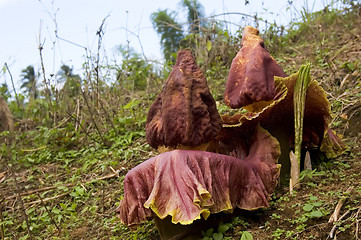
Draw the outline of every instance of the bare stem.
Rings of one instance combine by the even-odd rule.
[[[48,214],[50,218],[50,219],[55,226],[58,230],[58,233],[62,232],[61,231],[61,230],[53,218],[52,212],[49,211],[47,207],[39,193],[37,193],[38,196],[41,201],[41,202]]]
[[[332,222],[336,222],[338,219],[339,214],[341,209],[343,205],[347,199],[350,193],[353,191],[354,187],[352,186],[346,190],[345,194],[339,201],[335,208],[335,209],[328,222],[330,223]]]
[[[84,91],[82,91],[83,98],[87,106],[91,119],[92,123],[93,123],[98,134],[104,144],[106,143],[104,138],[103,138],[102,134],[99,129],[97,124],[94,118],[94,114],[92,110],[90,105],[89,104],[87,97]]]
[[[14,87],[14,83],[12,75],[8,66],[6,62],[5,65],[5,66],[10,76],[10,77],[12,84],[13,89],[17,103],[19,109],[20,107],[20,101],[19,101],[15,86]]]

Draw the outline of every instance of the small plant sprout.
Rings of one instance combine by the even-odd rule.
[[[289,188],[291,193],[294,188],[299,188],[300,165],[301,161],[301,151],[303,136],[303,122],[305,106],[305,100],[307,91],[310,81],[310,64],[301,66],[299,70],[297,79],[294,90],[294,108],[295,140],[295,153],[290,152],[291,169],[290,184]]]

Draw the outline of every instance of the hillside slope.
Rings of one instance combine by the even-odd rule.
[[[103,118],[91,119],[91,107],[79,97],[54,127],[49,127],[38,119],[16,123],[19,129],[15,134],[11,147],[3,144],[0,150],[0,239],[158,239],[158,233],[152,221],[131,230],[121,224],[114,212],[123,193],[123,182],[125,174],[134,166],[155,155],[155,151],[145,142],[145,126],[146,110],[157,93],[146,91],[124,96],[116,95],[116,99],[106,95],[103,106],[102,101],[94,100],[93,106],[102,106],[108,110],[98,108],[96,113]],[[296,72],[301,65],[307,62],[312,62],[311,74],[324,88],[331,104],[334,117],[331,127],[344,136],[344,141],[349,149],[341,156],[335,159],[326,160],[321,155],[314,159],[314,170],[303,177],[301,190],[289,195],[287,185],[280,185],[273,196],[270,208],[250,212],[236,210],[234,214],[224,219],[229,222],[227,229],[221,239],[239,239],[249,233],[256,239],[330,239],[330,234],[335,239],[361,239],[361,50],[361,6],[357,5],[351,9],[339,11],[325,11],[305,15],[304,21],[294,24],[294,30],[290,30],[287,35],[266,40],[271,53],[288,74]],[[334,223],[327,223],[340,200],[342,200],[338,221]],[[223,71],[215,71],[220,79],[226,80],[226,70],[222,67]],[[223,96],[224,89],[220,87],[215,90],[219,96]],[[52,106],[43,100],[41,107]],[[52,107],[44,115],[51,116]],[[67,98],[64,104],[71,102]],[[78,115],[80,120],[74,120]]]

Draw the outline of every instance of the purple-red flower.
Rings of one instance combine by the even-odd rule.
[[[163,219],[168,216],[172,216],[172,223],[189,224],[203,216],[206,220],[209,214],[225,211],[230,213],[235,207],[250,210],[269,206],[268,200],[273,191],[278,179],[279,169],[277,162],[280,152],[278,141],[262,128],[258,128],[251,139],[243,139],[242,147],[245,152],[231,156],[203,151],[183,150],[175,150],[158,155],[146,161],[129,171],[124,180],[124,197],[117,211],[122,222],[129,226],[140,223],[155,216]]]

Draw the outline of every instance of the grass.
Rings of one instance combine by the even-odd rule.
[[[153,222],[148,222],[132,230],[120,224],[114,212],[122,195],[122,182],[126,173],[133,167],[157,153],[146,143],[144,128],[147,108],[156,94],[155,89],[152,95],[125,100],[118,114],[114,115],[114,127],[99,124],[101,134],[82,125],[82,131],[77,130],[75,121],[63,121],[54,128],[38,122],[28,129],[15,132],[11,143],[1,145],[0,166],[0,235],[2,239],[158,239],[158,234]],[[304,173],[301,189],[289,195],[287,187],[281,185],[276,191],[271,201],[271,208],[251,212],[237,211],[231,221],[223,223],[218,228],[204,232],[204,239],[327,239],[331,232],[338,239],[357,239],[361,234],[360,226],[361,212],[361,189],[360,180],[361,158],[360,131],[361,113],[358,104],[361,100],[361,51],[360,46],[361,26],[360,8],[357,6],[350,10],[321,12],[308,16],[288,33],[272,44],[270,51],[287,73],[291,74],[307,61],[312,62],[312,76],[319,81],[328,94],[335,118],[332,124],[337,131],[345,136],[344,140],[349,147],[348,151],[340,157],[327,161],[320,161],[314,166],[314,170]],[[341,198],[346,198],[340,213],[343,218],[334,223],[328,223],[329,218]],[[350,194],[344,194],[350,186],[355,187]],[[223,91],[217,88],[215,95],[221,96]],[[218,69],[215,65],[215,70],[205,74],[214,75]],[[112,144],[102,144],[102,139],[107,142]],[[2,133],[3,137],[8,133]]]

